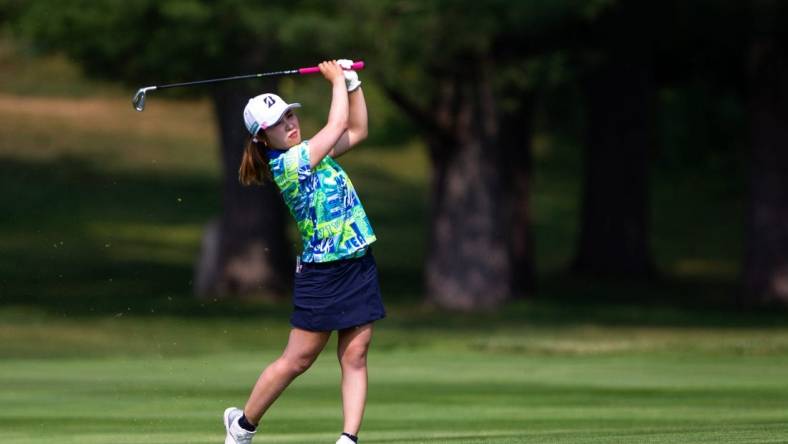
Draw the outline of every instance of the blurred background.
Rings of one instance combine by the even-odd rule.
[[[2,160],[4,192],[2,303],[75,310],[113,311],[126,307],[177,310],[198,300],[286,301],[294,257],[300,248],[291,221],[273,186],[245,190],[235,180],[245,133],[239,114],[249,96],[271,90],[302,103],[307,135],[322,127],[329,103],[328,89],[320,76],[275,78],[151,92],[145,112],[136,114],[127,101],[138,87],[307,66],[330,57],[365,59],[369,66],[362,74],[373,126],[365,147],[344,159],[378,230],[382,280],[389,302],[421,303],[449,310],[495,310],[515,300],[570,298],[581,301],[747,308],[784,305],[788,299],[788,212],[784,119],[785,64],[782,2],[647,2],[585,1],[518,2],[406,1],[269,2],[253,4],[225,1],[47,2],[2,2]]]
[[[699,360],[700,369],[716,368],[719,379],[683,379],[696,368],[648,374],[632,385],[696,389],[702,381],[727,387],[734,375],[759,378],[774,398],[742,387],[715,400],[751,410],[757,397],[765,415],[752,421],[784,423],[786,418],[765,413],[784,410],[785,382],[775,373],[788,359],[788,39],[788,4],[780,1],[627,1],[623,0],[483,1],[336,0],[243,2],[236,0],[110,1],[0,0],[0,273],[0,355],[17,364],[0,373],[0,382],[41,385],[27,359],[142,355],[117,367],[118,378],[152,365],[172,369],[172,356],[213,356],[215,367],[248,336],[268,354],[285,343],[293,262],[300,249],[296,228],[273,185],[243,189],[236,175],[246,135],[240,114],[248,98],[269,90],[304,105],[299,112],[306,135],[315,133],[325,121],[331,95],[320,75],[273,78],[150,92],[142,113],[131,108],[131,95],[143,86],[312,66],[325,59],[350,58],[368,63],[360,75],[370,114],[370,139],[340,160],[356,185],[379,239],[374,247],[389,318],[381,323],[380,346],[394,367],[404,359],[434,369],[445,365],[443,352],[469,366],[513,354],[535,366],[546,356],[562,357],[555,368],[582,363],[577,375],[542,368],[541,376],[611,388],[632,371],[626,359],[610,370],[609,356],[638,356],[637,369],[659,372],[666,354],[764,358],[760,363]],[[525,417],[495,410],[498,387],[477,386],[478,420],[518,437]],[[17,442],[34,442],[23,429],[41,398],[21,389],[4,393],[19,408],[5,418]],[[513,360],[500,359],[502,377],[525,398],[535,387]],[[261,362],[236,370],[240,388],[212,394],[239,403]],[[369,414],[378,429],[413,423],[393,408]],[[203,397],[188,424],[215,432],[202,417],[216,407]],[[575,410],[560,427],[590,427],[594,416]],[[684,420],[661,411],[640,425],[646,428]],[[151,433],[173,430],[129,407]],[[456,430],[459,425],[445,418],[415,425],[436,430]],[[400,402],[396,376],[380,401]],[[641,403],[643,394],[615,392],[619,403]],[[725,409],[712,424],[730,423],[742,413]],[[200,360],[182,364],[182,374],[199,374]],[[378,435],[379,441],[405,442],[412,438]],[[508,421],[498,423],[481,413],[493,411]],[[440,393],[446,402],[465,384]],[[298,396],[285,423],[297,419]],[[555,423],[528,424],[547,433]],[[537,390],[539,396],[555,401],[555,393]],[[157,390],[140,382],[145,397]],[[158,389],[183,383],[166,379]],[[576,409],[578,399],[560,399]]]

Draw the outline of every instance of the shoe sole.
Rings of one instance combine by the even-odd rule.
[[[232,407],[228,408],[224,411],[223,420],[227,434],[229,434],[230,423],[229,420],[229,415],[232,411],[236,409],[235,407]]]

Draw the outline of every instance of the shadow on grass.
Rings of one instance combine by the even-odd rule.
[[[710,279],[701,277],[681,278],[667,275],[646,281],[604,279],[558,274],[543,276],[541,285],[542,295],[549,294],[550,300],[540,297],[531,315],[538,317],[558,319],[568,323],[593,323],[616,326],[721,327],[763,327],[788,325],[784,310],[762,309],[744,309],[737,304],[737,297],[742,293],[738,283],[734,280]]]
[[[210,178],[164,173],[100,173],[94,165],[76,158],[62,158],[52,162],[28,162],[0,159],[0,186],[7,191],[0,196],[0,203],[8,216],[0,222],[0,242],[7,261],[0,268],[1,304],[21,304],[47,307],[60,311],[93,312],[114,312],[124,309],[138,309],[162,298],[166,300],[189,294],[192,275],[192,263],[179,259],[198,250],[192,239],[200,235],[201,226],[218,211],[218,189]],[[173,236],[172,227],[192,232],[186,236]]]
[[[440,328],[461,330],[470,327],[492,331],[502,327],[530,326],[536,327],[589,326],[627,327],[730,328],[783,328],[788,325],[786,308],[774,307],[746,309],[737,306],[736,297],[740,292],[737,283],[713,279],[665,277],[649,281],[603,279],[575,276],[565,272],[540,276],[538,293],[528,298],[511,301],[496,313],[476,313],[442,316],[434,309],[409,312],[408,316],[396,321],[406,326],[416,326],[439,319]]]
[[[193,265],[199,250],[203,225],[221,211],[219,181],[211,177],[167,171],[107,172],[81,158],[66,157],[42,163],[0,158],[0,185],[5,192],[0,195],[0,202],[6,215],[0,222],[0,247],[5,257],[0,266],[0,306],[33,306],[58,313],[77,314],[169,314],[198,316],[262,314],[270,312],[278,316],[289,308],[286,303],[280,304],[195,299],[192,295]],[[376,251],[385,292],[391,301],[420,293],[421,281],[419,250],[412,245],[421,243],[415,232],[421,231],[423,207],[411,197],[421,195],[382,170],[367,168],[358,173],[360,181],[365,182],[368,210],[381,239]],[[406,242],[395,242],[396,238],[408,238]]]
[[[0,202],[7,217],[0,219],[0,245],[5,259],[0,263],[0,306],[30,306],[53,313],[71,315],[126,315],[149,316],[166,315],[208,317],[233,316],[283,319],[289,311],[289,302],[276,304],[247,301],[196,300],[192,295],[193,263],[198,251],[203,224],[220,212],[218,180],[211,177],[163,172],[101,172],[98,166],[77,158],[63,158],[50,162],[27,162],[0,158]],[[496,314],[445,314],[421,305],[426,211],[425,188],[400,182],[382,167],[357,167],[354,176],[379,237],[376,252],[387,305],[392,308],[391,325],[405,326],[434,323],[444,329],[491,328],[509,325],[574,325],[581,324],[694,326],[754,326],[787,325],[783,312],[741,312],[734,303],[738,289],[734,281],[666,278],[650,282],[603,281],[569,276],[559,273],[540,276],[536,298],[513,302]]]

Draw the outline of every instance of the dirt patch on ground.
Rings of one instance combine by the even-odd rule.
[[[216,174],[218,138],[211,107],[208,101],[189,101],[157,100],[144,113],[133,110],[130,98],[114,97],[73,98],[51,97],[34,97],[0,94],[0,156],[18,159],[49,161],[62,158],[78,158],[101,164],[101,168],[115,168],[141,170],[190,170]]]
[[[0,94],[0,115],[14,116],[16,120],[28,120],[32,124],[39,125],[43,128],[51,127],[53,123],[79,130],[106,132],[132,131],[141,135],[158,135],[212,137],[215,132],[213,115],[209,103],[205,101],[176,102],[161,100],[143,112],[138,112],[133,109],[130,99],[87,98],[83,99],[26,97]]]

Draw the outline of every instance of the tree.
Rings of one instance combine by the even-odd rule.
[[[525,71],[529,58],[574,37],[572,33],[560,34],[565,28],[571,29],[588,14],[593,15],[596,2],[524,2],[490,1],[483,2],[357,1],[352,8],[363,25],[361,37],[379,57],[376,74],[387,95],[421,130],[427,142],[432,166],[428,250],[426,269],[427,299],[439,306],[453,309],[472,310],[498,307],[515,294],[522,294],[532,286],[533,266],[529,203],[531,114],[532,100],[528,97],[533,88]]]
[[[649,246],[648,215],[648,164],[653,151],[655,92],[652,34],[647,24],[652,20],[650,2],[637,3],[623,2],[607,9],[596,24],[596,29],[588,49],[593,55],[584,84],[587,114],[585,149],[585,178],[583,192],[581,228],[578,248],[573,267],[576,272],[592,274],[644,277],[650,275],[653,269]]]
[[[269,1],[262,5],[236,0],[207,1],[185,0],[162,2],[142,0],[132,2],[76,0],[64,1],[42,0],[17,6],[16,29],[43,51],[62,51],[80,64],[89,75],[125,82],[134,86],[222,76],[259,71],[261,66],[284,68],[294,64],[312,48],[293,43],[289,30],[311,20],[312,14],[292,15],[292,8],[310,9],[293,2]],[[220,136],[223,179],[222,183],[223,211],[218,221],[209,225],[205,235],[197,280],[198,291],[205,294],[281,293],[289,281],[291,254],[285,231],[286,211],[274,187],[244,188],[238,183],[237,174],[241,151],[246,138],[240,115],[247,98],[266,90],[274,90],[277,83],[249,83],[235,82],[211,90]],[[190,91],[204,93],[207,89]]]
[[[788,46],[788,41],[783,27],[788,17],[788,8],[781,2],[760,0],[752,3],[754,30],[750,45],[749,74],[750,141],[751,147],[750,204],[747,216],[747,243],[744,267],[746,294],[741,303],[747,306],[777,303],[788,305],[788,127]]]

